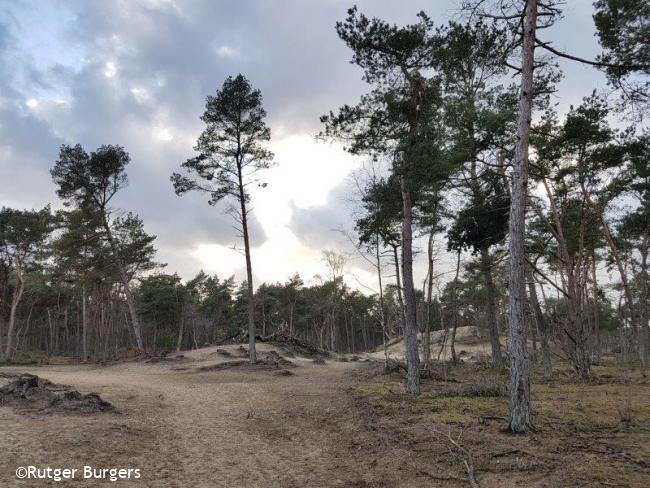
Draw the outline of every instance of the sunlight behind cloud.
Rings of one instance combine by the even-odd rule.
[[[296,134],[271,143],[271,148],[274,152],[278,166],[268,173],[268,178],[270,193],[274,187],[278,189],[273,196],[285,195],[286,199],[292,201],[299,209],[324,204],[330,190],[340,183],[353,170],[361,166],[362,159],[345,152],[339,144],[317,141],[313,136],[306,134]]]
[[[227,45],[221,45],[217,50],[217,54],[221,57],[231,57],[235,54],[234,53],[233,49]]]
[[[104,68],[103,72],[104,76],[108,78],[112,78],[116,76],[117,70],[115,63],[113,61],[109,61],[104,64]]]
[[[308,134],[297,134],[271,143],[277,165],[262,174],[262,179],[269,183],[266,188],[251,188],[252,200],[251,206],[254,216],[260,223],[267,238],[266,242],[252,250],[256,282],[284,280],[298,270],[305,279],[311,279],[315,273],[322,273],[321,250],[306,246],[288,227],[292,216],[292,205],[298,208],[306,208],[324,205],[330,191],[342,182],[350,172],[361,165],[361,159],[345,153],[340,145],[318,142]],[[224,246],[200,244],[192,255],[207,269],[213,270],[221,275],[228,275],[234,273],[243,274],[244,258]],[[349,279],[350,285],[355,286],[354,279]]]
[[[216,272],[222,276],[230,276],[236,273],[237,270],[243,267],[244,262],[244,258],[240,253],[233,249],[222,245],[201,243],[196,248],[191,254],[199,261],[207,272]]]

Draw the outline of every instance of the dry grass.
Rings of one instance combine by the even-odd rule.
[[[594,381],[588,384],[576,383],[568,367],[560,367],[555,380],[545,382],[536,377],[532,387],[535,431],[527,436],[516,436],[505,432],[509,398],[500,394],[506,386],[506,378],[487,369],[469,365],[461,365],[450,372],[458,383],[451,389],[448,382],[425,381],[422,396],[413,397],[403,393],[402,379],[397,375],[366,375],[368,384],[359,388],[358,393],[388,424],[393,423],[396,428],[407,423],[411,435],[420,442],[434,442],[422,427],[430,425],[453,432],[462,432],[463,445],[473,454],[476,476],[481,486],[580,486],[620,486],[641,487],[650,486],[650,385],[638,371],[608,366],[596,367]],[[462,476],[463,467],[458,465],[455,475]],[[432,445],[428,448],[433,452],[441,447]]]
[[[184,353],[183,370],[172,362],[133,362],[101,367],[91,365],[20,367],[54,382],[68,384],[83,392],[97,391],[123,413],[118,416],[26,413],[0,406],[0,486],[17,486],[13,471],[24,464],[76,467],[80,465],[142,467],[145,481],[121,486],[272,487],[468,487],[468,464],[480,487],[539,486],[650,486],[650,386],[638,372],[605,366],[597,368],[593,383],[577,385],[569,368],[561,367],[552,382],[535,376],[532,393],[537,432],[519,437],[501,431],[508,410],[507,375],[479,365],[439,365],[430,378],[423,381],[423,394],[416,398],[404,394],[401,374],[383,375],[380,363],[327,361],[324,365],[314,365],[311,358],[297,356],[291,360],[296,366],[287,377],[265,369],[235,368],[197,372],[198,368],[244,359],[237,345],[220,346],[228,355],[211,348]],[[277,348],[260,344],[260,353],[270,354]],[[447,439],[454,439],[461,448],[451,448]]]

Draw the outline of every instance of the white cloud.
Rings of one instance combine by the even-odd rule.
[[[115,63],[112,61],[108,61],[104,64],[104,68],[103,73],[107,78],[112,78],[116,76],[117,70]]]
[[[130,90],[130,91],[134,98],[138,103],[145,103],[151,99],[151,97],[147,89],[139,87],[135,87]]]
[[[234,50],[230,47],[227,45],[222,45],[217,49],[217,53],[220,57],[224,57],[229,58],[234,56]]]
[[[190,254],[199,261],[204,269],[209,272],[215,272],[223,276],[230,276],[234,274],[243,267],[244,258],[241,254],[231,248],[216,244],[202,243],[197,245],[196,249]]]
[[[154,128],[154,135],[157,139],[161,141],[166,142],[173,140],[173,136],[169,128],[162,126],[158,126]]]

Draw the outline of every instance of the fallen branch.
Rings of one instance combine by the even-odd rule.
[[[446,439],[451,444],[448,448],[450,453],[454,456],[460,458],[464,466],[468,476],[468,480],[472,488],[479,488],[479,485],[475,477],[475,476],[471,453],[459,443],[462,433],[462,429],[460,432],[457,439],[452,438],[451,431],[448,433],[444,433],[436,428],[430,426],[429,431]],[[454,447],[457,452],[454,452]]]

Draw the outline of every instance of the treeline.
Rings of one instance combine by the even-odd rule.
[[[107,269],[87,268],[85,276],[75,278],[56,254],[42,254],[43,262],[32,261],[16,283],[16,272],[4,263],[0,280],[2,295],[2,351],[10,358],[39,351],[47,355],[64,355],[91,360],[107,360],[128,356],[136,350],[136,343],[123,287],[109,260]],[[141,271],[148,266],[135,270],[136,264],[125,258],[124,262],[133,281],[131,287],[139,318],[144,349],[153,354],[210,345],[241,334],[242,326],[247,321],[247,283],[237,284],[232,277],[224,279],[201,272],[193,278],[184,282],[175,274],[166,274],[159,271],[144,275]],[[327,350],[352,353],[374,349],[382,340],[382,326],[378,321],[377,299],[349,289],[340,278],[306,286],[297,274],[285,283],[261,284],[255,292],[255,310],[256,334],[264,336],[277,334],[298,339]],[[52,253],[59,249],[68,233],[58,228],[50,244]],[[12,300],[16,305],[9,338],[9,319]]]

